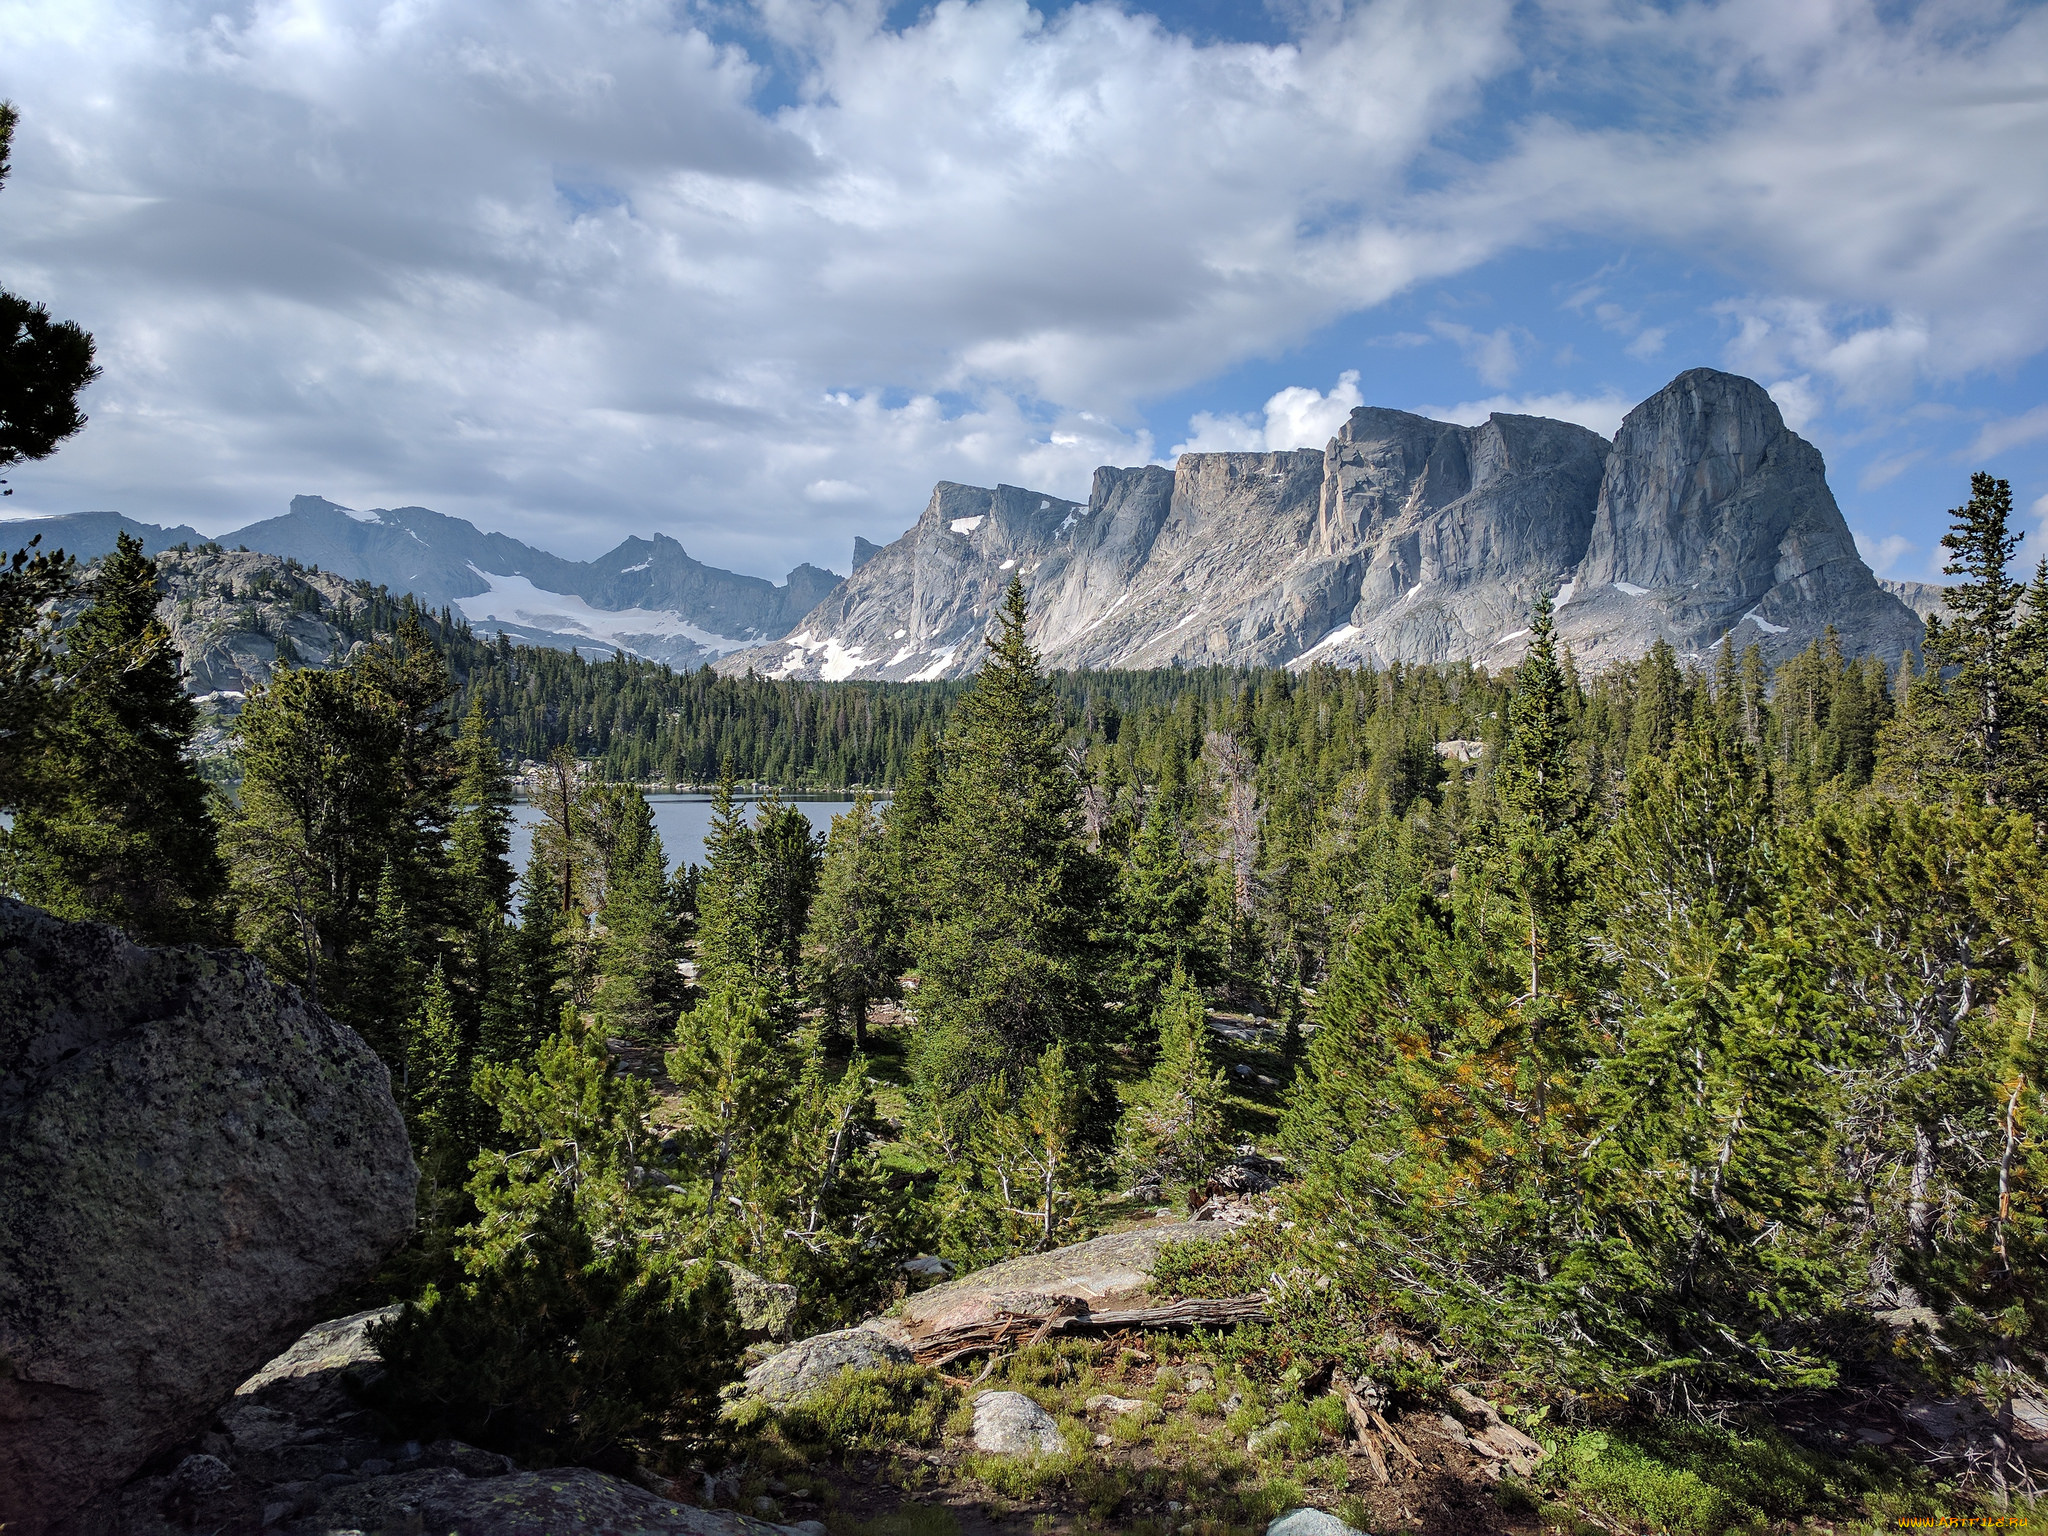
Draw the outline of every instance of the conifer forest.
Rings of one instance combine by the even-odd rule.
[[[357,1304],[409,1303],[381,1332],[383,1412],[544,1465],[705,1466],[750,1436],[835,1456],[917,1441],[961,1399],[946,1370],[891,1366],[809,1421],[735,1412],[748,1288],[787,1286],[797,1335],[853,1326],[904,1295],[918,1254],[967,1270],[1201,1205],[1227,1166],[1277,1169],[1270,1214],[1168,1251],[1160,1283],[1190,1296],[1264,1294],[1261,1319],[1204,1336],[1311,1466],[1320,1382],[1373,1378],[1390,1395],[1483,1378],[1558,1448],[1500,1507],[1606,1509],[1590,1530],[1753,1528],[1830,1509],[1852,1525],[2030,1491],[2015,1465],[1887,1472],[1868,1448],[1824,1455],[1783,1425],[1884,1382],[1934,1397],[2048,1377],[2048,1034],[2035,1026],[2048,981],[2048,572],[2017,581],[2010,488],[1980,474],[1946,538],[1953,589],[1919,656],[1848,658],[1826,641],[1772,669],[1739,629],[1703,658],[1666,647],[1589,677],[1553,638],[1547,597],[1520,665],[1047,675],[1026,639],[1026,595],[1015,584],[972,681],[921,685],[785,683],[525,649],[367,591],[346,663],[283,669],[240,713],[225,783],[189,755],[198,717],[157,614],[157,569],[131,540],[90,570],[31,548],[0,569],[0,887],[61,917],[113,923],[142,943],[238,946],[361,1035],[387,1066],[420,1168],[418,1231]],[[703,863],[670,868],[643,789],[668,780],[721,785]],[[856,793],[825,836],[776,793],[742,803],[744,784]],[[513,771],[525,759],[538,828],[524,869],[509,864]],[[1213,1476],[1247,1499],[1267,1474],[1239,1453]]]

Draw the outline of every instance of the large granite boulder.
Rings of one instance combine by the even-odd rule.
[[[416,1172],[385,1070],[362,1040],[237,951],[141,949],[104,925],[68,923],[0,898],[0,1522],[10,1533],[40,1530],[95,1502],[152,1457],[187,1438],[253,1369],[299,1335],[335,1290],[368,1276],[413,1226]]]
[[[776,1405],[793,1402],[816,1391],[842,1372],[911,1362],[912,1352],[895,1340],[865,1326],[822,1334],[789,1345],[745,1374],[745,1393]]]

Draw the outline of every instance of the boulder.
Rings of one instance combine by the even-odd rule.
[[[1012,1391],[982,1392],[974,1401],[972,1441],[976,1450],[992,1454],[1023,1455],[1063,1451],[1065,1442],[1054,1417],[1024,1393]]]
[[[325,1496],[308,1517],[283,1524],[285,1536],[324,1536],[333,1532],[453,1531],[465,1536],[556,1536],[569,1531],[628,1530],[639,1536],[784,1536],[794,1530],[728,1511],[700,1509],[668,1500],[619,1478],[588,1469],[570,1468],[473,1478],[453,1468],[441,1467],[359,1481]]]
[[[720,1261],[730,1280],[735,1315],[743,1330],[777,1340],[788,1338],[799,1300],[798,1290],[793,1285],[769,1281],[735,1263]]]
[[[889,1318],[871,1320],[863,1326],[904,1343],[947,1329],[989,1322],[1000,1316],[1050,1316],[1061,1310],[1099,1310],[1134,1304],[1146,1293],[1160,1249],[1172,1241],[1216,1237],[1216,1227],[1188,1222],[1163,1222],[1042,1253],[1022,1256],[933,1287],[906,1299]]]
[[[238,951],[139,948],[105,925],[64,922],[18,902],[0,899],[0,1522],[10,1533],[34,1531],[98,1502],[146,1461],[186,1440],[247,1375],[318,1318],[321,1299],[367,1276],[412,1230],[416,1172],[385,1069],[363,1041]]]
[[[1270,1522],[1266,1530],[1266,1536],[1366,1536],[1331,1513],[1309,1507],[1298,1507],[1285,1512]]]
[[[910,1349],[867,1328],[855,1328],[819,1335],[791,1344],[745,1374],[745,1393],[777,1405],[795,1401],[817,1390],[843,1371],[909,1363],[913,1358]]]

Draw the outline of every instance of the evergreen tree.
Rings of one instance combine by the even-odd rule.
[[[1154,800],[1124,863],[1119,884],[1119,958],[1114,988],[1126,1007],[1141,1016],[1151,1013],[1170,979],[1179,971],[1207,979],[1215,967],[1203,942],[1207,900],[1201,879],[1188,853],[1186,828],[1164,794]]]
[[[947,746],[928,870],[934,919],[915,939],[920,981],[914,1005],[920,1025],[913,1066],[922,1109],[945,1144],[953,1145],[978,1116],[982,1089],[999,1071],[1033,1062],[1056,1041],[1076,1047],[1063,1061],[1086,1077],[1098,1010],[1088,964],[1090,915],[1101,881],[1080,841],[1077,788],[1062,745],[1062,720],[1026,637],[1026,610],[1021,584],[1013,580],[983,668],[957,709]]]
[[[8,882],[26,899],[63,917],[113,922],[144,942],[178,943],[217,935],[225,880],[207,788],[185,753],[198,724],[168,631],[155,615],[157,570],[138,540],[124,533],[91,582],[92,602],[63,633],[63,652],[56,665],[59,708],[5,846]]]
[[[87,423],[78,406],[78,395],[101,372],[94,362],[93,338],[72,321],[52,321],[45,307],[0,289],[0,471],[20,461],[44,459]],[[12,104],[0,101],[0,186],[4,186],[9,167],[12,136],[19,118]]]
[[[565,921],[557,873],[537,842],[518,887],[519,921],[508,937],[511,991],[504,1010],[486,1012],[482,1050],[486,1060],[508,1066],[524,1058],[546,1038],[561,1015],[566,990],[561,941]]]
[[[690,1162],[702,1183],[697,1205],[714,1249],[744,1255],[751,1239],[763,1233],[783,1198],[782,1126],[792,1084],[777,1047],[774,1023],[761,994],[720,986],[679,1020],[675,1046],[665,1057],[666,1070],[676,1089],[690,1148]]]
[[[894,995],[907,958],[888,868],[887,833],[864,793],[850,810],[833,819],[826,844],[815,901],[810,914],[806,951],[827,1026],[847,1028],[856,1054],[865,1048],[865,1027],[872,1002]]]
[[[508,1039],[521,1033],[517,969],[508,952],[507,914],[515,879],[510,860],[511,797],[508,782],[479,699],[473,699],[455,746],[454,817],[448,837],[447,862],[453,927],[450,936],[463,1040],[474,1047],[488,1034]]]
[[[1014,1097],[1005,1071],[981,1086],[982,1107],[974,1122],[973,1161],[980,1178],[980,1213],[1001,1234],[996,1251],[1014,1251],[1019,1245],[1045,1250],[1059,1246],[1064,1232],[1084,1210],[1088,1152],[1085,1136],[1086,1088],[1069,1062],[1065,1044],[1056,1042],[1024,1068]]]
[[[667,1035],[682,1004],[681,946],[669,898],[664,853],[645,797],[631,790],[629,803],[635,808],[632,834],[621,838],[615,855],[621,862],[607,880],[605,903],[599,915],[598,967],[602,975],[595,998],[598,1015],[607,1028],[638,1040]]]
[[[507,1150],[483,1153],[470,1188],[478,1216],[459,1233],[457,1276],[372,1332],[387,1373],[379,1388],[381,1407],[410,1428],[486,1441],[533,1459],[629,1467],[636,1459],[667,1463],[712,1430],[720,1386],[735,1374],[739,1347],[724,1273],[673,1239],[666,1195],[635,1172],[658,1159],[646,1083],[615,1072],[600,1039],[568,1027],[544,1044],[530,1067],[486,1066],[477,1073],[478,1089],[498,1113]]]
[[[247,703],[235,727],[237,759],[243,771],[239,803],[224,832],[240,942],[318,1001],[354,1019],[375,1006],[381,984],[357,964],[375,912],[378,886],[401,815],[401,794],[394,770],[397,728],[383,698],[353,668],[334,671],[283,671]],[[359,978],[368,995],[357,997]]]
[[[75,562],[61,550],[41,551],[39,534],[0,565],[0,809],[15,810],[37,795],[45,767],[45,733],[56,713],[55,680],[52,662],[61,601],[74,593],[77,578]]]
[[[1988,806],[2009,800],[2014,767],[2009,734],[2022,724],[2019,708],[2029,681],[2022,672],[2026,648],[2015,643],[2023,589],[2007,570],[2023,535],[2010,528],[2012,501],[2010,483],[1981,472],[1971,475],[1971,500],[1950,512],[1952,527],[1941,541],[1952,557],[1943,574],[1963,578],[1949,589],[1944,602],[1952,618],[1946,623],[1930,614],[1924,644],[1926,654],[1942,666],[1956,669],[1944,690],[1951,726],[1969,743],[1972,786]]]
[[[1202,997],[1184,972],[1176,970],[1165,989],[1153,1020],[1159,1043],[1155,1063],[1148,1077],[1133,1090],[1119,1129],[1118,1158],[1121,1169],[1135,1187],[1146,1182],[1189,1184],[1198,1182],[1227,1157],[1225,1073],[1213,1066],[1208,1046],[1208,1026]]]

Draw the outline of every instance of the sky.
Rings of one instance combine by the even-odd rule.
[[[1014,484],[1081,499],[1097,464],[1170,463],[1181,450],[1319,447],[1361,402],[1473,423],[1494,410],[1561,416],[1611,434],[1627,409],[1691,366],[1753,376],[1826,457],[1836,498],[1879,574],[1938,579],[1941,532],[1977,468],[2011,479],[2032,563],[2048,511],[2048,7],[1986,0],[1283,0],[1163,4],[733,0],[0,0],[0,92],[21,111],[12,178],[0,196],[0,283],[93,330],[105,373],[85,394],[91,425],[52,459],[11,471],[13,515],[101,509],[223,533],[313,492],[357,508],[423,504],[576,558],[661,530],[710,563],[776,577],[804,558],[844,572],[856,533],[884,543],[915,521],[935,480]]]

